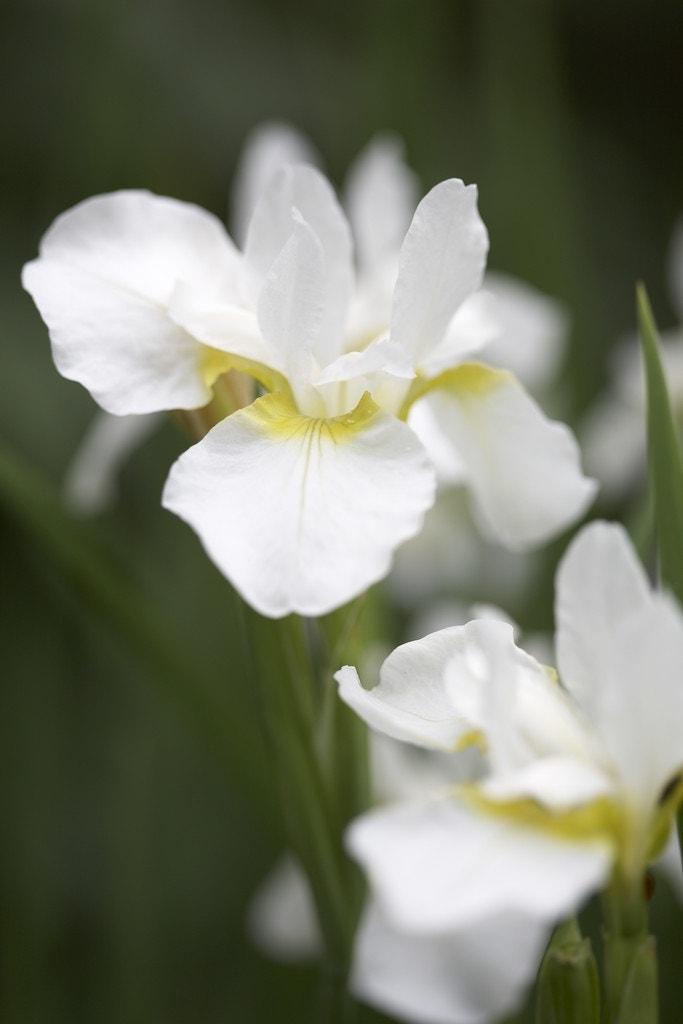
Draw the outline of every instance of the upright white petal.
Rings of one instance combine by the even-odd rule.
[[[460,627],[452,627],[400,646],[385,660],[381,668],[379,685],[370,690],[363,689],[355,668],[346,666],[336,673],[340,697],[348,704],[374,729],[394,738],[437,749],[453,750],[466,733],[477,726],[453,705],[446,682],[446,666],[469,637]]]
[[[406,425],[379,412],[370,400],[364,400],[354,414],[334,420],[304,418],[278,395],[267,395],[221,422],[198,444],[182,455],[170,471],[162,503],[194,527],[210,557],[252,606],[265,615],[277,618],[293,611],[316,617],[346,602],[387,573],[394,548],[420,529],[425,510],[434,499],[435,482],[433,470],[420,444]]]
[[[396,266],[400,249],[410,224],[417,201],[417,177],[404,161],[404,142],[397,135],[387,134],[375,136],[354,161],[348,173],[344,198],[356,245],[356,254],[361,275],[374,274],[386,261]]]
[[[226,296],[240,291],[241,259],[219,221],[196,206],[134,190],[91,198],[60,216],[42,239],[39,258],[24,267],[23,285],[31,294],[49,328],[55,362],[61,374],[84,385],[104,409],[117,414],[140,413],[201,406],[209,400],[210,392],[201,376],[201,349],[196,340],[169,318],[168,304],[177,281],[222,288]]]
[[[243,145],[233,180],[231,192],[231,230],[236,241],[241,247],[245,243],[249,223],[257,203],[282,167],[303,163],[321,166],[320,157],[310,141],[291,125],[285,122],[270,121],[259,125],[248,135]]]
[[[616,637],[622,626],[646,610],[653,599],[646,575],[622,527],[604,522],[593,522],[584,528],[571,543],[560,564],[556,578],[555,606],[557,663],[564,686],[570,691],[592,720],[598,717],[598,709],[602,701],[601,680],[614,677],[614,661],[616,654]]]
[[[651,813],[664,787],[683,769],[683,616],[672,598],[651,591],[646,576],[621,525],[597,522],[583,529],[568,549],[558,571],[556,601],[558,667],[565,686],[574,694],[605,744],[630,795],[627,799],[639,805],[644,814]]]
[[[547,924],[523,913],[503,913],[472,924],[466,929],[427,935],[398,930],[383,914],[377,903],[371,903],[365,911],[357,934],[350,986],[357,997],[402,1020],[427,1024],[488,1024],[517,1009],[521,1004],[538,968],[550,932]]]
[[[477,191],[475,185],[466,186],[459,179],[450,179],[435,186],[419,204],[401,250],[391,321],[391,338],[402,346],[418,367],[427,360],[442,340],[451,319],[462,302],[480,287],[488,248],[488,235],[477,211]]]
[[[325,267],[322,246],[312,230],[295,210],[289,239],[274,261],[264,281],[258,304],[258,320],[263,335],[277,361],[277,368],[282,370],[291,385],[301,411],[317,415],[324,414],[324,405],[310,385],[313,369],[313,350],[320,335],[325,313]]]
[[[579,449],[570,428],[548,419],[512,375],[475,364],[466,364],[445,377],[442,389],[430,392],[426,399],[444,436],[455,448],[465,467],[465,479],[473,499],[479,526],[487,536],[514,550],[521,550],[544,541],[568,526],[584,512],[594,497],[596,484],[581,473]]]
[[[397,928],[415,933],[452,932],[501,913],[524,913],[549,924],[571,913],[603,883],[611,868],[612,848],[606,839],[596,836],[592,841],[573,842],[518,823],[511,818],[486,815],[453,798],[402,804],[369,812],[354,821],[347,832],[347,846],[354,857],[361,863],[384,913]]]
[[[257,205],[249,227],[245,249],[245,256],[254,273],[255,297],[262,281],[286,243],[291,233],[292,208],[296,208],[311,227],[320,241],[323,248],[326,286],[325,312],[316,355],[322,366],[341,354],[342,338],[353,282],[351,235],[348,224],[332,188],[326,178],[313,167],[297,165],[281,169]]]

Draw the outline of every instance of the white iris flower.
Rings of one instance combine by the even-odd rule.
[[[231,368],[252,376],[264,394],[219,423],[171,468],[162,503],[193,525],[210,557],[250,604],[265,615],[322,614],[345,602],[387,573],[395,547],[419,531],[425,512],[434,501],[436,477],[432,454],[406,422],[411,407],[428,404],[441,436],[461,465],[483,529],[513,549],[542,542],[581,515],[595,489],[580,471],[577,445],[566,427],[548,421],[512,375],[468,360],[484,340],[480,331],[466,332],[468,302],[477,302],[488,246],[487,234],[476,208],[476,189],[453,178],[436,186],[418,206],[400,250],[390,310],[372,321],[355,282],[349,225],[326,178],[311,166],[293,165],[278,172],[256,205],[241,253],[215,218],[194,206],[141,192],[121,192],[88,200],[60,217],[43,239],[39,258],[26,266],[23,279],[49,327],[56,364],[64,376],[82,382],[105,409],[119,415],[201,407],[210,401],[214,384]]]
[[[398,648],[384,663],[376,689],[363,690],[355,669],[347,666],[337,674],[341,695],[374,729],[420,746],[453,751],[472,741],[487,751],[488,770],[478,782],[370,812],[355,821],[348,832],[349,849],[366,869],[375,900],[360,931],[354,983],[361,996],[409,1019],[458,1024],[488,1021],[514,1009],[532,979],[551,928],[608,883],[641,899],[645,866],[661,852],[670,833],[672,817],[683,792],[683,615],[669,596],[652,591],[622,528],[599,522],[586,527],[571,546],[558,571],[556,598],[556,652],[560,679],[514,645],[511,626],[490,620],[450,628]]]

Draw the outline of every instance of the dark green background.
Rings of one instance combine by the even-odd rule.
[[[608,348],[634,323],[634,282],[645,278],[661,326],[674,322],[665,275],[666,250],[674,220],[683,209],[683,7],[675,0],[467,0],[290,0],[138,0],[4,0],[1,37],[0,218],[1,431],[11,450],[56,486],[95,408],[84,390],[59,378],[51,363],[46,331],[19,282],[21,264],[35,255],[40,235],[59,212],[87,196],[123,187],[143,187],[227,212],[231,175],[245,134],[263,119],[288,118],[314,140],[336,182],[373,132],[389,127],[401,133],[425,188],[450,175],[480,184],[480,208],[491,234],[491,265],[517,274],[568,303],[575,329],[564,377],[567,416],[577,416],[606,381]],[[0,818],[3,830],[0,887],[0,1019],[11,1024],[216,1024],[306,1020],[315,1000],[315,973],[272,965],[249,949],[242,922],[249,896],[279,852],[277,830],[254,808],[269,795],[232,595],[182,524],[160,509],[158,499],[167,468],[185,442],[170,423],[125,467],[120,503],[83,537],[84,548],[68,572],[41,539],[45,531],[3,489],[0,510],[2,685],[0,696]],[[653,907],[661,928],[665,1021],[678,1022],[681,932],[677,908],[662,885]],[[91,541],[119,581],[114,596],[88,578]],[[530,625],[548,625],[551,593],[548,582]],[[147,629],[154,631],[156,654],[142,655]],[[226,737],[237,732],[239,754],[229,753]],[[53,519],[48,494],[35,501]]]

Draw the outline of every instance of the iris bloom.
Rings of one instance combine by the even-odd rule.
[[[104,408],[118,415],[204,407],[229,370],[240,370],[255,379],[261,396],[221,421],[171,468],[162,502],[194,527],[210,557],[250,604],[265,615],[322,614],[344,603],[387,573],[395,547],[417,532],[436,492],[434,457],[406,422],[410,409],[428,403],[444,444],[458,457],[483,529],[512,548],[539,543],[572,522],[591,500],[595,486],[581,474],[576,441],[565,426],[549,422],[511,374],[470,361],[482,338],[470,328],[489,240],[476,208],[476,189],[453,178],[436,186],[419,205],[401,248],[390,313],[381,325],[355,285],[349,225],[326,179],[312,167],[297,164],[279,171],[256,205],[241,253],[215,218],[194,206],[141,192],[121,192],[88,200],[60,217],[42,240],[40,257],[25,267],[24,282],[49,326],[55,361],[62,374],[85,385]]]
[[[375,690],[362,689],[356,670],[348,666],[337,673],[341,696],[376,730],[423,747],[454,751],[472,741],[486,749],[489,769],[475,784],[451,787],[424,799],[387,806],[355,820],[348,835],[349,849],[366,869],[375,899],[359,936],[354,983],[361,996],[409,1019],[464,1024],[491,1020],[515,1008],[535,972],[545,940],[554,924],[576,910],[588,896],[610,884],[624,900],[642,900],[643,872],[670,836],[672,817],[683,793],[683,616],[669,596],[652,591],[621,527],[597,522],[583,529],[559,567],[556,592],[556,652],[560,679],[514,645],[510,626],[490,620],[450,628],[399,648],[385,661]]]

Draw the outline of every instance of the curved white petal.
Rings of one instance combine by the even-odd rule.
[[[419,204],[401,250],[398,277],[395,289],[391,325],[391,338],[400,344],[417,366],[428,360],[433,350],[439,345],[454,314],[464,300],[478,289],[482,279],[488,247],[488,235],[476,208],[477,192],[475,185],[466,186],[459,179],[449,179],[434,187]]]
[[[354,161],[347,175],[344,199],[356,244],[356,254],[361,274],[374,274],[386,262],[396,265],[400,248],[410,224],[417,201],[417,177],[404,161],[404,144],[399,136],[387,133],[375,136]]]
[[[350,985],[356,996],[402,1020],[427,1024],[486,1024],[516,1010],[522,1002],[538,968],[549,933],[549,925],[523,913],[498,914],[472,924],[465,929],[431,935],[417,935],[393,927],[376,903],[370,903],[363,915],[356,940]]]
[[[445,687],[454,710],[485,735],[492,775],[491,786],[500,797],[527,796],[547,805],[560,808],[579,804],[590,798],[612,792],[612,782],[601,764],[601,748],[574,705],[545,669],[515,644],[512,625],[489,617],[471,622],[457,629],[452,656],[445,667]]]
[[[242,247],[245,242],[249,223],[257,203],[281,168],[295,164],[304,163],[320,166],[321,160],[312,143],[287,122],[271,121],[259,125],[248,135],[243,145],[233,180],[231,195],[231,229],[236,242]]]
[[[278,173],[256,206],[248,232],[244,256],[255,273],[254,282],[256,290],[292,234],[292,208],[298,210],[320,241],[324,253],[325,287],[324,317],[315,354],[320,364],[325,365],[341,354],[343,330],[346,320],[353,282],[351,234],[348,224],[331,186],[325,177],[313,167],[297,165],[284,168]]]
[[[332,421],[304,418],[279,396],[270,394],[218,424],[201,442],[182,455],[170,471],[162,503],[194,527],[210,557],[252,606],[263,614],[276,618],[293,611],[306,615],[321,615],[344,603],[387,574],[394,548],[420,529],[425,510],[433,502],[435,483],[432,466],[409,428],[377,411],[373,404],[365,399],[354,413]]]
[[[160,415],[117,417],[101,411],[95,418],[89,427],[69,466],[64,480],[62,492],[65,503],[72,511],[82,515],[93,515],[103,511],[113,502],[116,492],[116,477],[122,465],[132,452],[160,425]]]
[[[466,364],[443,377],[441,390],[430,392],[426,399],[443,434],[455,448],[465,466],[467,484],[473,498],[479,525],[486,535],[516,551],[541,543],[568,526],[583,513],[594,497],[596,484],[581,473],[579,448],[569,428],[546,418],[540,409],[511,374],[474,364]]]
[[[201,348],[188,333],[169,319],[167,306],[177,281],[200,285],[211,283],[238,290],[242,261],[218,219],[197,207],[140,191],[114,193],[89,199],[60,216],[42,239],[39,258],[24,267],[23,284],[32,296],[49,328],[55,362],[61,374],[84,385],[105,409],[115,414],[142,413],[177,408],[195,408],[207,403],[211,394],[201,377]]]
[[[403,740],[422,746],[453,750],[466,733],[478,725],[454,707],[446,682],[446,667],[468,637],[463,627],[452,627],[402,645],[392,652],[381,667],[379,684],[371,690],[364,689],[354,668],[346,666],[336,673],[340,697],[348,704],[374,729],[396,739]]]
[[[481,814],[454,798],[409,804],[373,811],[355,820],[347,832],[347,847],[366,871],[373,891],[385,915],[396,928],[422,934],[452,931],[480,923],[497,914],[525,914],[549,925],[574,911],[606,880],[614,856],[609,842],[597,836],[591,840],[556,838],[543,831],[519,825],[512,819]]]

